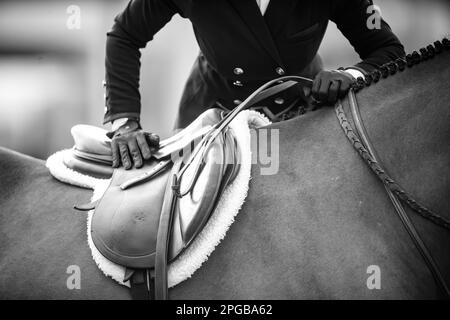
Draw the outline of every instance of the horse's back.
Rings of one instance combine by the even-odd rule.
[[[0,148],[0,299],[40,299],[103,298],[128,298],[128,291],[118,287],[101,274],[92,259],[87,245],[86,224],[86,215],[77,213],[71,209],[74,204],[89,201],[91,191],[62,184],[50,175],[43,161],[8,150]],[[80,271],[81,288],[70,290],[71,275],[75,274]]]

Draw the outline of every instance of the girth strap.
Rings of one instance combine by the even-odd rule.
[[[130,269],[126,268],[126,275],[124,281],[130,280],[131,295],[133,300],[153,300],[155,292],[154,287],[154,279],[151,274],[150,270],[146,269]]]
[[[437,265],[406,212],[398,197],[394,193],[384,179],[380,175],[381,171],[388,177],[389,177],[380,160],[373,146],[368,138],[368,135],[362,120],[354,91],[351,89],[348,95],[350,108],[357,133],[354,132],[345,115],[345,112],[340,101],[336,105],[336,113],[343,129],[351,143],[365,161],[369,163],[369,167],[373,170],[371,163],[376,163],[379,170],[375,170],[376,175],[381,179],[388,195],[399,217],[412,240],[425,262],[433,277],[437,285],[448,300],[450,297],[450,291]],[[367,154],[368,158],[364,157],[363,154]],[[395,183],[393,179],[389,179]],[[411,208],[415,210],[416,207]]]

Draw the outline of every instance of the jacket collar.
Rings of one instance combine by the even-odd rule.
[[[268,7],[264,16],[264,19],[269,30],[273,38],[276,38],[277,35],[286,24],[286,17],[291,13],[294,8],[295,2],[294,0],[270,0]],[[256,2],[256,0],[253,1]]]
[[[262,15],[255,0],[229,0],[229,1],[244,22],[264,49],[272,56],[279,65],[282,65],[282,61],[279,53],[268,25],[265,19]],[[271,10],[279,11],[277,3],[283,3],[284,1],[271,0],[265,14],[268,15]],[[275,27],[276,14],[270,21]]]

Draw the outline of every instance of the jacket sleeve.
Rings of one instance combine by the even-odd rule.
[[[363,61],[353,66],[366,73],[370,72],[382,65],[395,59],[405,55],[404,47],[386,22],[382,18],[380,22],[380,28],[370,28],[372,20],[370,19],[374,12],[368,7],[374,4],[372,0],[332,0],[331,9],[331,20],[334,21],[339,29],[350,42]]]
[[[141,106],[139,89],[140,61],[141,54],[139,49],[144,48],[153,37],[177,12],[176,6],[169,0],[131,0],[123,12],[116,16],[114,22],[112,29],[107,33],[105,65],[105,85],[106,89],[105,100],[106,107],[104,118],[104,124],[116,119],[125,117],[139,119]]]

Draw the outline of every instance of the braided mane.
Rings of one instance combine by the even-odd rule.
[[[435,41],[433,45],[430,44],[426,47],[422,48],[418,51],[414,51],[402,58],[398,58],[381,66],[372,72],[365,76],[365,78],[359,77],[356,82],[352,85],[352,89],[357,92],[378,82],[382,79],[394,75],[398,72],[403,72],[407,68],[411,68],[415,65],[419,64],[432,58],[446,50],[450,50],[450,40],[445,38],[441,41]]]

